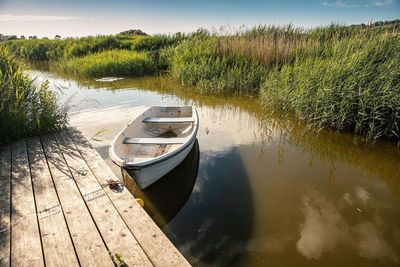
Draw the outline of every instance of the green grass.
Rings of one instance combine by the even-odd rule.
[[[178,33],[171,35],[159,35],[149,36],[139,30],[131,30],[116,35],[102,36],[93,36],[77,38],[67,38],[59,40],[50,40],[45,38],[41,39],[19,40],[13,40],[0,43],[1,46],[5,46],[10,51],[18,58],[30,61],[52,61],[52,64],[78,57],[82,57],[104,51],[117,50],[130,50],[138,52],[146,52],[152,59],[160,70],[166,69],[169,65],[169,56],[171,49],[177,45],[187,37],[183,33]]]
[[[110,76],[141,76],[154,73],[156,70],[156,65],[150,56],[143,52],[137,52],[125,50],[108,50],[110,51],[105,51],[88,55],[83,57],[76,57],[59,62],[56,67],[57,68],[69,73],[82,76],[99,77]]]
[[[184,83],[190,85],[196,85],[202,90],[208,92],[257,92],[260,84],[266,75],[266,69],[254,60],[250,58],[242,57],[224,56],[218,53],[215,47],[215,43],[216,37],[197,37],[188,40],[177,47],[172,55],[171,71],[172,75],[179,79]]]
[[[383,137],[400,140],[400,27],[399,20],[392,23],[348,26],[334,25],[307,30],[295,28],[290,25],[281,27],[273,26],[258,26],[248,30],[221,35],[204,32],[186,40],[174,49],[171,73],[185,84],[196,85],[200,90],[210,92],[251,92],[261,95],[261,99],[265,107],[283,110],[287,114],[293,114],[317,129],[326,128],[341,130],[349,130],[373,140]]]
[[[289,114],[293,114],[318,129],[327,128],[342,130],[349,130],[373,140],[383,137],[399,140],[399,112],[400,105],[399,94],[400,64],[399,60],[400,34],[400,20],[354,25],[349,26],[336,24],[310,29],[297,28],[292,25],[282,26],[259,25],[252,28],[212,33],[202,29],[188,35],[179,34],[149,36],[137,30],[129,31],[113,36],[103,36],[58,40],[25,40],[8,41],[4,43],[16,56],[26,59],[53,60],[58,68],[67,72],[79,75],[96,77],[109,76],[142,76],[166,69],[183,84],[194,86],[195,90],[208,93],[249,94],[260,95],[264,105],[285,111]]]
[[[7,143],[20,138],[33,136],[61,129],[67,122],[67,115],[65,111],[58,107],[57,98],[54,92],[50,90],[47,83],[37,85],[26,75],[22,72],[20,62],[11,55],[8,50],[4,48],[0,48],[0,140],[0,144]]]
[[[131,44],[126,44],[114,36],[98,36],[94,37],[68,38],[61,40],[38,39],[30,40],[14,40],[3,43],[17,58],[29,60],[42,61],[55,61],[68,58],[85,56],[85,55],[111,49],[121,49],[129,47]]]
[[[371,38],[364,38],[360,36],[351,37],[332,44],[322,57],[299,58],[293,63],[271,70],[262,86],[261,93],[262,100],[266,106],[272,105],[276,108],[295,114],[299,118],[318,128],[330,128],[340,130],[346,129],[365,136],[370,140],[385,137],[399,139],[400,131],[400,34],[389,35],[382,34]]]

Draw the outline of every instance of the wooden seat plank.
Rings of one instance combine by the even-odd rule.
[[[126,137],[123,141],[124,144],[158,144],[162,145],[173,144],[182,144],[184,143],[189,139],[185,138],[138,138]]]
[[[64,217],[63,211],[59,202],[57,195],[42,147],[39,137],[35,139],[28,141],[28,153],[35,199],[37,210],[44,256],[46,265],[51,266],[79,266],[79,265]]]
[[[162,118],[157,118],[147,117],[142,121],[145,123],[188,123],[193,122],[195,121],[193,117],[180,117]]]
[[[37,218],[30,173],[28,159],[27,150],[25,141],[21,141],[12,145],[12,189],[11,222],[12,226],[11,237],[11,266],[44,266],[44,262]]]

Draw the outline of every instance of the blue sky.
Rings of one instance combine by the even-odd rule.
[[[310,27],[328,24],[332,22],[351,24],[372,21],[400,19],[400,0],[310,0],[306,1],[284,0],[279,1],[251,0],[242,1],[232,0],[124,0],[92,0],[86,1],[80,0],[0,0],[0,33],[7,34],[48,36],[52,37],[57,34],[64,36],[76,36],[117,33],[127,29],[141,29],[149,33],[168,33],[180,31],[189,32],[198,28],[217,29],[222,26],[228,25],[232,28],[236,28],[242,25],[249,26],[257,24],[285,24],[292,23],[297,26]]]

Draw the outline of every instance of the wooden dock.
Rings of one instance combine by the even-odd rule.
[[[0,149],[0,266],[121,266],[122,260],[128,266],[191,266],[125,188],[110,188],[107,181],[117,179],[101,157],[81,134],[73,128],[61,132],[22,141]]]

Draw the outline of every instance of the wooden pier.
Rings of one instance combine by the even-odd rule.
[[[121,266],[122,261],[128,266],[191,266],[168,239],[126,189],[109,187],[109,181],[118,179],[85,138],[76,129],[69,129],[64,131],[18,142],[0,149],[0,266]]]

